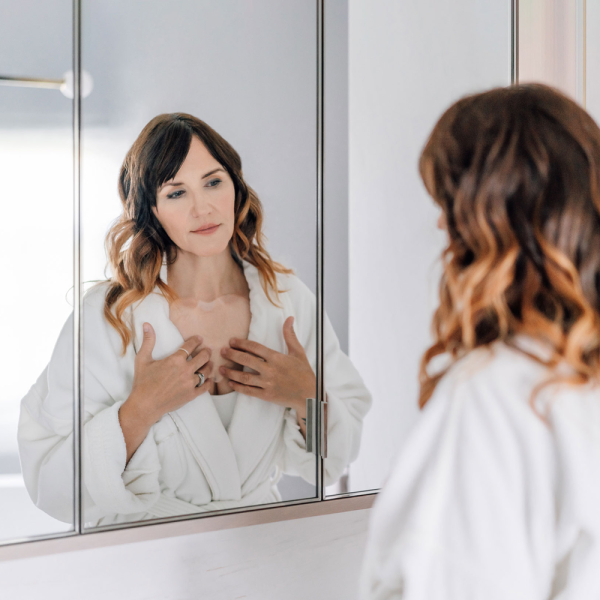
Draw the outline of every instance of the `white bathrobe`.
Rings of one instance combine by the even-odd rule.
[[[105,320],[103,312],[107,283],[95,285],[84,297],[84,385],[83,488],[86,523],[97,525],[245,506],[280,501],[276,485],[280,472],[302,476],[307,482],[315,482],[315,455],[307,453],[294,410],[239,393],[229,429],[225,429],[208,392],[158,420],[126,466],[126,448],[117,413],[132,389],[135,352],[141,347],[143,322],[151,323],[157,335],[152,357],[157,361],[173,353],[185,342],[175,325],[169,319],[169,305],[158,289],[128,310],[135,334],[124,357],[120,355],[122,343],[117,331]],[[55,518],[68,522],[72,520],[73,315],[69,316],[61,332],[49,364],[22,401],[18,438],[23,474],[27,490],[37,506]],[[353,364],[343,352],[327,317],[324,329],[325,388],[329,405],[328,457],[325,463],[325,484],[333,483],[358,453],[363,419],[372,400]],[[316,304],[314,295],[296,276],[277,274],[282,308],[274,306],[263,292],[257,268],[244,261],[244,273],[249,285],[251,318],[248,338],[282,353],[288,353],[282,330],[286,317],[295,316],[294,328],[312,366],[316,371]],[[166,281],[166,265],[160,275]]]
[[[528,405],[534,387],[549,376],[546,367],[502,343],[495,343],[491,351],[480,349],[461,360],[443,377],[403,447],[390,476],[374,506],[362,574],[360,599],[367,600],[598,600],[600,596],[600,389],[591,385],[544,389],[537,399],[539,411],[549,410],[549,425],[544,424]],[[544,350],[529,338],[518,338],[517,343],[542,357]]]

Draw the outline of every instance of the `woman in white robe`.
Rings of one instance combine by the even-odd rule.
[[[275,272],[276,286],[267,287],[259,268],[238,254],[228,237],[219,255],[205,238],[182,239],[177,260],[169,265],[165,251],[155,287],[125,308],[123,318],[131,335],[123,353],[124,337],[105,317],[111,281],[99,283],[86,293],[83,304],[84,368],[83,498],[86,522],[92,526],[261,504],[281,500],[276,483],[282,473],[297,475],[314,484],[316,468],[315,456],[306,451],[303,401],[313,395],[316,364],[316,304],[314,295],[295,275],[284,269]],[[35,505],[54,517],[69,523],[72,519],[73,314],[61,332],[49,364],[22,401],[19,428],[19,447],[25,484]],[[174,270],[183,255],[189,264],[215,256],[238,269],[248,290],[249,323],[235,344],[223,351],[223,377],[219,380],[215,367],[217,347],[208,363],[208,351],[181,332],[173,321],[173,304],[164,292],[170,269],[181,277],[197,277],[195,273]],[[325,318],[325,382],[328,405],[328,453],[324,474],[326,485],[335,482],[358,452],[363,418],[372,400],[355,368],[339,346],[334,330]],[[194,187],[199,164],[207,161],[223,165],[221,181],[231,172],[236,185],[236,219],[243,203],[238,202],[241,168],[227,164],[231,156],[216,151],[198,135],[213,136],[222,147],[226,142],[198,119],[178,114],[159,116],[144,129],[124,165],[122,176],[132,177],[133,153],[155,142],[157,122],[165,129],[183,123],[193,131],[181,151],[174,178],[182,180],[174,199],[184,194],[195,197],[184,217],[210,217],[222,229],[230,223],[213,200],[205,200]],[[132,406],[136,388],[151,395],[160,382],[152,368],[168,364],[194,380],[182,382],[187,395],[162,411],[153,413],[152,424],[139,434],[135,422],[125,423],[123,407]],[[179,234],[164,207],[172,206],[159,187],[155,215],[173,238]],[[262,366],[275,364],[281,373],[270,372],[270,378],[251,368],[258,360]],[[229,409],[219,410],[223,387],[236,397]],[[127,188],[121,184],[124,214],[133,210]],[[138,414],[153,407],[138,393],[136,398]],[[149,378],[150,386],[140,384],[142,368]],[[269,297],[275,287],[279,291],[277,304]],[[200,368],[193,373],[188,365],[195,360]]]
[[[462,99],[447,110],[434,129],[421,157],[420,171],[428,191],[442,211],[439,225],[449,233],[438,307],[434,320],[434,343],[423,358],[420,377],[422,414],[403,446],[373,510],[360,587],[363,600],[592,600],[600,597],[600,273],[600,129],[582,108],[555,90],[538,84],[492,90]]]

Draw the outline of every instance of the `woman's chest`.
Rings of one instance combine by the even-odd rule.
[[[221,375],[219,367],[223,366],[241,370],[241,366],[225,359],[221,354],[221,348],[230,346],[229,341],[233,338],[248,339],[251,318],[250,305],[248,299],[242,296],[231,294],[219,298],[210,303],[185,299],[176,301],[170,305],[170,320],[174,323],[185,341],[194,335],[202,336],[202,347],[212,349],[211,361],[214,367],[208,375],[214,379],[210,390],[211,394],[225,394],[233,391],[226,378]]]
[[[204,302],[191,299],[180,299],[170,304],[169,311],[169,318],[175,325],[185,340],[194,335],[200,335],[203,339],[203,346],[218,349],[229,344],[229,340],[233,337],[247,339],[251,320],[250,304],[248,299],[236,294],[229,294],[218,298],[212,302]]]

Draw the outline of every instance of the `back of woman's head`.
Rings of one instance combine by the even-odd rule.
[[[443,274],[440,285],[440,304],[433,321],[435,342],[424,355],[421,366],[421,407],[427,402],[444,371],[429,375],[427,368],[433,357],[447,352],[455,361],[474,349],[501,340],[510,343],[516,334],[524,333],[546,342],[552,351],[549,367],[565,360],[574,370],[573,381],[586,382],[600,373],[600,129],[582,108],[559,92],[540,83],[501,88],[463,98],[450,107],[435,126],[420,158],[420,172],[428,191],[443,212],[450,241],[443,254]]]

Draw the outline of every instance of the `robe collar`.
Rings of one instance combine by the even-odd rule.
[[[241,498],[243,485],[256,468],[281,429],[285,407],[239,393],[228,431],[224,428],[210,394],[205,392],[192,401],[168,415],[174,421],[201,468],[212,490],[213,500],[237,500]],[[283,334],[283,322],[291,314],[289,302],[283,301],[283,308],[273,305],[267,297],[261,284],[258,268],[243,260],[243,271],[248,283],[251,317],[248,338],[279,352],[287,354],[287,348]],[[142,343],[144,322],[149,322],[155,330],[156,338],[152,355],[155,360],[163,359],[176,351],[184,342],[179,330],[169,318],[169,304],[156,285],[153,292],[132,307],[132,320],[134,347],[136,354]],[[160,277],[167,283],[167,265],[163,262]]]

